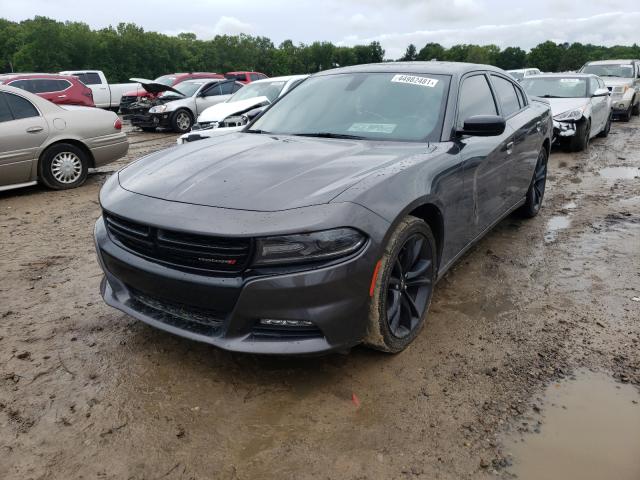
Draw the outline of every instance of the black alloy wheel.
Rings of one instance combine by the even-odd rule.
[[[433,288],[432,280],[433,274],[433,253],[426,237],[420,233],[415,233],[406,240],[395,261],[387,284],[386,317],[390,332],[397,338],[405,338],[413,332],[420,322],[423,316]]]
[[[530,186],[527,192],[525,204],[521,207],[520,212],[524,217],[529,218],[535,217],[540,210],[543,202],[546,185],[547,173],[547,158],[548,156],[546,148],[543,147],[540,151]]]

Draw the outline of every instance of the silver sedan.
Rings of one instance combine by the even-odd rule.
[[[89,168],[95,168],[113,161],[125,155],[129,147],[126,135],[121,130],[121,122],[115,113],[95,108],[72,106],[61,107],[26,91],[7,86],[0,86],[0,191],[42,183],[51,189],[65,189],[77,187],[86,180]]]

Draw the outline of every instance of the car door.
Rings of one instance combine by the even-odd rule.
[[[35,178],[35,168],[40,147],[48,137],[48,125],[35,106],[24,97],[12,93],[0,92],[0,185],[3,186],[24,183],[28,182]]]
[[[195,114],[196,118],[207,108],[213,105],[223,102],[228,96],[221,96],[220,82],[212,82],[202,86],[199,93],[196,96],[196,110]]]
[[[591,135],[594,136],[604,129],[607,120],[606,115],[606,107],[607,97],[601,96],[593,96],[595,92],[600,88],[597,79],[594,77],[589,77],[588,90],[587,94],[589,98],[591,106],[592,116],[591,120],[592,124],[591,131]]]
[[[490,137],[472,136],[462,135],[457,140],[464,166],[465,189],[469,194],[467,206],[463,213],[464,221],[469,227],[465,235],[465,244],[471,241],[494,223],[504,210],[504,190],[507,179],[509,166],[507,159],[513,144],[513,132],[508,125],[502,135]],[[481,115],[500,115],[495,97],[485,73],[474,73],[462,78],[459,92],[456,128],[461,131],[466,118]]]
[[[542,126],[537,112],[528,105],[528,100],[521,88],[517,84],[506,77],[498,74],[491,74],[490,78],[499,103],[502,116],[504,117],[508,127],[513,131],[512,139],[507,145],[504,182],[501,189],[502,201],[502,213],[510,209],[523,200],[530,183],[543,139]]]

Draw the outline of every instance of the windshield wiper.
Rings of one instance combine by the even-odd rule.
[[[349,139],[358,140],[368,139],[367,137],[345,134],[326,132],[317,132],[315,133],[297,133],[291,135],[298,136],[324,138]]]
[[[544,98],[564,98],[566,97],[562,97],[553,95],[546,94],[539,97]]]
[[[254,129],[247,129],[249,130],[244,130],[245,133],[264,134],[270,134],[273,132],[264,131],[266,130]]]

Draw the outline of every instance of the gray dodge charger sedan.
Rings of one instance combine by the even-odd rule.
[[[124,168],[106,182],[99,196],[104,215],[96,222],[95,237],[99,260],[105,273],[100,292],[108,304],[157,328],[229,350],[273,354],[301,354],[345,350],[360,343],[388,352],[400,352],[418,335],[426,319],[435,283],[465,251],[508,214],[517,210],[525,217],[535,217],[543,200],[552,127],[549,105],[529,99],[517,82],[501,70],[485,65],[431,62],[413,62],[355,66],[318,73],[274,104],[243,131],[158,152]]]

